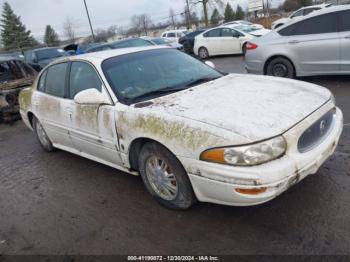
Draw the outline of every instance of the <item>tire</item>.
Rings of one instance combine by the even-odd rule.
[[[242,47],[242,52],[245,57],[246,53],[247,49],[246,50],[247,43],[244,43]]]
[[[277,57],[270,61],[267,66],[266,74],[272,76],[290,78],[294,78],[295,76],[295,72],[293,64],[287,59],[282,57]]]
[[[41,124],[37,118],[33,117],[33,128],[35,132],[37,140],[38,140],[42,148],[47,152],[51,152],[55,151],[55,149],[51,141],[50,140]]]
[[[167,208],[179,210],[187,209],[193,205],[196,201],[196,199],[190,182],[187,174],[180,162],[170,151],[156,143],[146,143],[141,150],[139,158],[139,170],[144,184],[149,193],[162,205]]]
[[[198,55],[201,59],[205,60],[203,59],[208,59],[209,57],[209,53],[207,49],[208,48],[202,47],[201,48],[200,47],[198,51]]]

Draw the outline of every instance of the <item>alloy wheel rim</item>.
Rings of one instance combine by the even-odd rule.
[[[207,51],[205,49],[201,49],[200,52],[201,59],[202,58],[206,58],[207,56]]]
[[[169,201],[173,200],[177,197],[178,191],[178,184],[175,176],[168,165],[165,161],[155,156],[151,156],[147,161],[146,164],[146,175],[149,182],[152,188],[157,194],[161,198]]]
[[[273,75],[279,77],[285,77],[288,73],[288,69],[286,65],[280,63],[273,65]]]

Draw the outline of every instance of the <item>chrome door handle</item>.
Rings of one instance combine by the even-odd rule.
[[[301,42],[297,40],[296,40],[292,40],[287,43],[292,44],[297,44]]]

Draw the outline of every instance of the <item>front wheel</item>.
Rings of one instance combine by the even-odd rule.
[[[295,76],[295,71],[293,65],[288,59],[282,57],[278,57],[269,62],[269,63],[267,66],[266,74],[272,76],[290,78],[294,78]]]
[[[179,161],[170,151],[156,143],[146,143],[140,152],[139,163],[139,170],[143,181],[148,191],[159,203],[168,208],[175,209],[187,209],[196,201],[190,181],[186,172]]]

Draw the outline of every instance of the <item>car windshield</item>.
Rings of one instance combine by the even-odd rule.
[[[105,60],[102,65],[103,71],[110,85],[120,101],[129,104],[153,98],[168,93],[174,92],[188,88],[197,84],[215,79],[224,75],[196,59],[179,51],[170,49],[157,49],[153,50],[143,51],[115,57]]]
[[[36,51],[36,54],[39,61],[49,59],[65,56],[68,54],[62,49],[57,48],[53,48],[51,49],[45,49]]]
[[[259,30],[251,26],[243,25],[238,25],[240,26],[235,26],[234,28],[244,32],[247,33],[249,33],[257,30]]]

